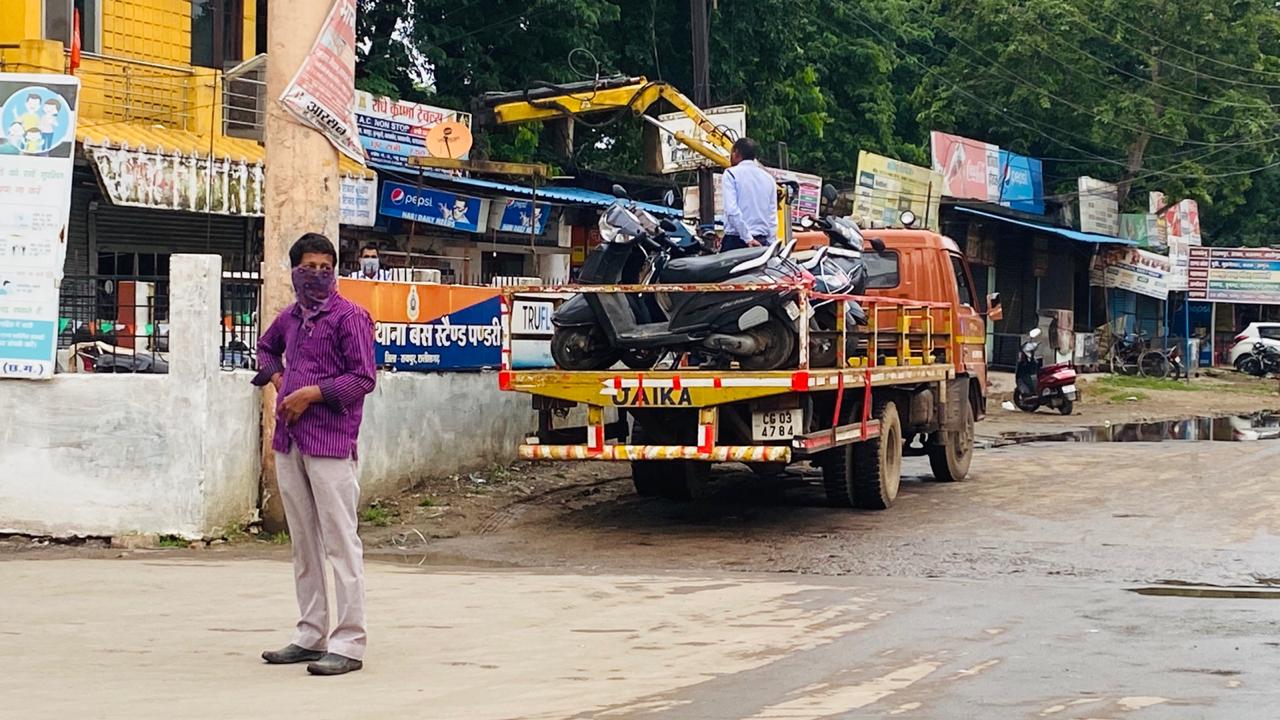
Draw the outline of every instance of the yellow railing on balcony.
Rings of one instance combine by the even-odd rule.
[[[147,62],[103,56],[85,56],[77,73],[82,83],[80,116],[89,119],[160,125],[170,129],[197,130],[197,126],[205,124],[196,122],[195,113],[210,114],[211,107],[198,107],[197,96],[215,97],[212,88],[218,77],[211,72],[203,72],[190,68],[171,67]],[[200,94],[201,85],[211,91]]]

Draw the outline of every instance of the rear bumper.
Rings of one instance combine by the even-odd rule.
[[[547,445],[526,443],[519,446],[519,457],[523,460],[583,460],[606,461],[679,460],[714,462],[778,462],[789,463],[792,458],[792,448],[784,446],[717,446],[707,450],[692,446],[626,445],[605,445],[599,450],[590,449],[587,445]]]

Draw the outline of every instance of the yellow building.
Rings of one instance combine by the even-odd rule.
[[[81,62],[75,73],[81,80],[78,114],[77,183],[73,195],[67,274],[165,274],[168,253],[207,249],[223,253],[229,269],[256,269],[254,246],[260,236],[261,180],[265,155],[260,141],[265,114],[265,0],[0,0],[0,73],[69,73],[74,12],[80,14]],[[148,170],[127,182],[104,176],[136,167]],[[372,174],[343,158],[343,173],[366,178]],[[180,187],[189,177],[191,189]]]

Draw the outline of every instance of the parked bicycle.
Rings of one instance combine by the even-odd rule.
[[[1142,331],[1115,337],[1112,342],[1109,357],[1111,372],[1115,374],[1134,375],[1151,378],[1180,377],[1183,373],[1178,349],[1160,350],[1151,349],[1148,335]]]

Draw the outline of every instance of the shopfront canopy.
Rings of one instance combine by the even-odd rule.
[[[1075,241],[1096,244],[1106,244],[1128,246],[1137,246],[1138,242],[1130,239],[1080,231],[1041,223],[1007,217],[969,207],[958,206],[953,209],[959,212],[1005,223],[1023,227]]]
[[[616,200],[612,195],[583,188],[559,186],[537,186],[536,191],[532,186],[498,182],[473,178],[457,177],[443,173],[427,171],[420,174],[424,185],[438,186],[443,183],[465,188],[472,188],[478,191],[523,198],[532,198],[536,195],[537,201],[571,205],[584,205],[596,207],[607,207]],[[649,203],[637,202],[638,206],[659,217],[682,218],[682,209]],[[400,175],[404,182],[412,183],[417,176],[406,175],[403,169],[371,163],[371,167]]]
[[[265,148],[254,140],[218,135],[212,137],[177,129],[131,123],[82,119],[76,128],[77,140],[86,147],[123,148],[137,151],[141,150],[159,155],[172,155],[177,153],[187,157],[208,158],[253,164],[264,164],[266,159]],[[339,154],[339,171],[342,176],[371,179],[376,177],[375,173],[343,155]]]

